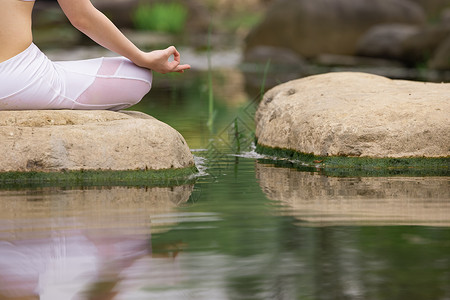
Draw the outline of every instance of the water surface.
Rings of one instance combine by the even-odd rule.
[[[255,97],[245,96],[240,75],[220,74],[214,80],[220,87],[231,81],[236,90],[227,88],[227,93],[219,91],[214,103],[215,116],[212,128],[207,126],[209,116],[207,80],[195,76],[182,84],[171,86],[169,78],[167,85],[156,90],[136,108],[167,122],[182,133],[191,147],[201,172],[193,184],[167,187],[143,186],[84,186],[0,188],[0,299],[255,299],[450,299],[450,176],[422,177],[398,176],[393,177],[327,176],[318,169],[284,163],[252,153],[252,115]]]

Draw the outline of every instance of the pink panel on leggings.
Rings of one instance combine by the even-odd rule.
[[[97,75],[106,75],[106,76],[110,75],[114,75],[120,66],[122,62],[122,60],[120,59],[108,58],[110,59],[104,58],[102,64],[99,69],[97,73]]]
[[[95,79],[91,86],[82,93],[76,101],[83,104],[96,105],[117,105],[128,104],[127,106],[133,105],[139,102],[146,93],[151,89],[147,82],[133,79],[111,78],[104,78],[100,77]]]
[[[105,58],[98,72],[99,77],[96,77],[94,81],[75,101],[81,104],[96,106],[103,106],[108,109],[122,108],[131,106],[137,103],[147,94],[150,89],[151,75],[150,71],[146,72],[147,78],[142,78],[142,69],[133,64],[127,64],[123,58]],[[123,76],[122,72],[127,73],[126,78],[122,78]],[[136,76],[129,76],[134,74]]]

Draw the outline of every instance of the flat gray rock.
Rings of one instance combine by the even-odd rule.
[[[72,170],[130,170],[147,169],[152,170],[185,168],[194,166],[193,157],[187,144],[181,134],[168,125],[144,113],[128,111],[117,112],[107,111],[38,110],[36,111],[0,111],[0,172],[15,171],[49,171]]]
[[[256,123],[256,136],[260,145],[272,148],[288,149],[303,153],[325,156],[382,157],[450,157],[450,83],[429,83],[395,80],[364,73],[343,72],[317,75],[284,83],[268,91],[260,104],[255,117]]]

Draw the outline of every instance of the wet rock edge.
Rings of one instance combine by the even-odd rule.
[[[335,156],[319,156],[312,154],[298,152],[290,149],[274,148],[266,146],[256,143],[256,152],[273,158],[272,162],[277,166],[286,167],[294,167],[304,171],[317,171],[325,175],[334,176],[450,176],[450,156],[444,157],[404,157],[400,158],[388,157],[379,158],[369,157]]]
[[[141,187],[170,186],[180,185],[193,183],[196,180],[194,175],[198,173],[196,166],[185,167],[187,168],[173,169],[147,170],[85,170],[49,172],[41,171],[15,172],[0,172],[0,189],[40,187],[46,186],[65,187],[109,186],[137,186]]]

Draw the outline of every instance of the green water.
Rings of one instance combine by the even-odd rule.
[[[183,134],[194,153],[200,173],[197,178],[182,185],[165,187],[148,185],[97,186],[14,188],[0,189],[0,299],[232,299],[450,299],[450,176],[423,177],[401,176],[390,177],[328,176],[319,170],[260,156],[252,151],[254,95],[235,100],[246,93],[234,80],[235,91],[227,89],[230,95],[215,91],[216,116],[212,130],[207,125],[209,115],[207,79],[194,75],[181,84],[178,77],[161,79],[147,99],[133,109],[144,111],[169,124]],[[217,89],[227,84],[227,79],[216,73]]]

